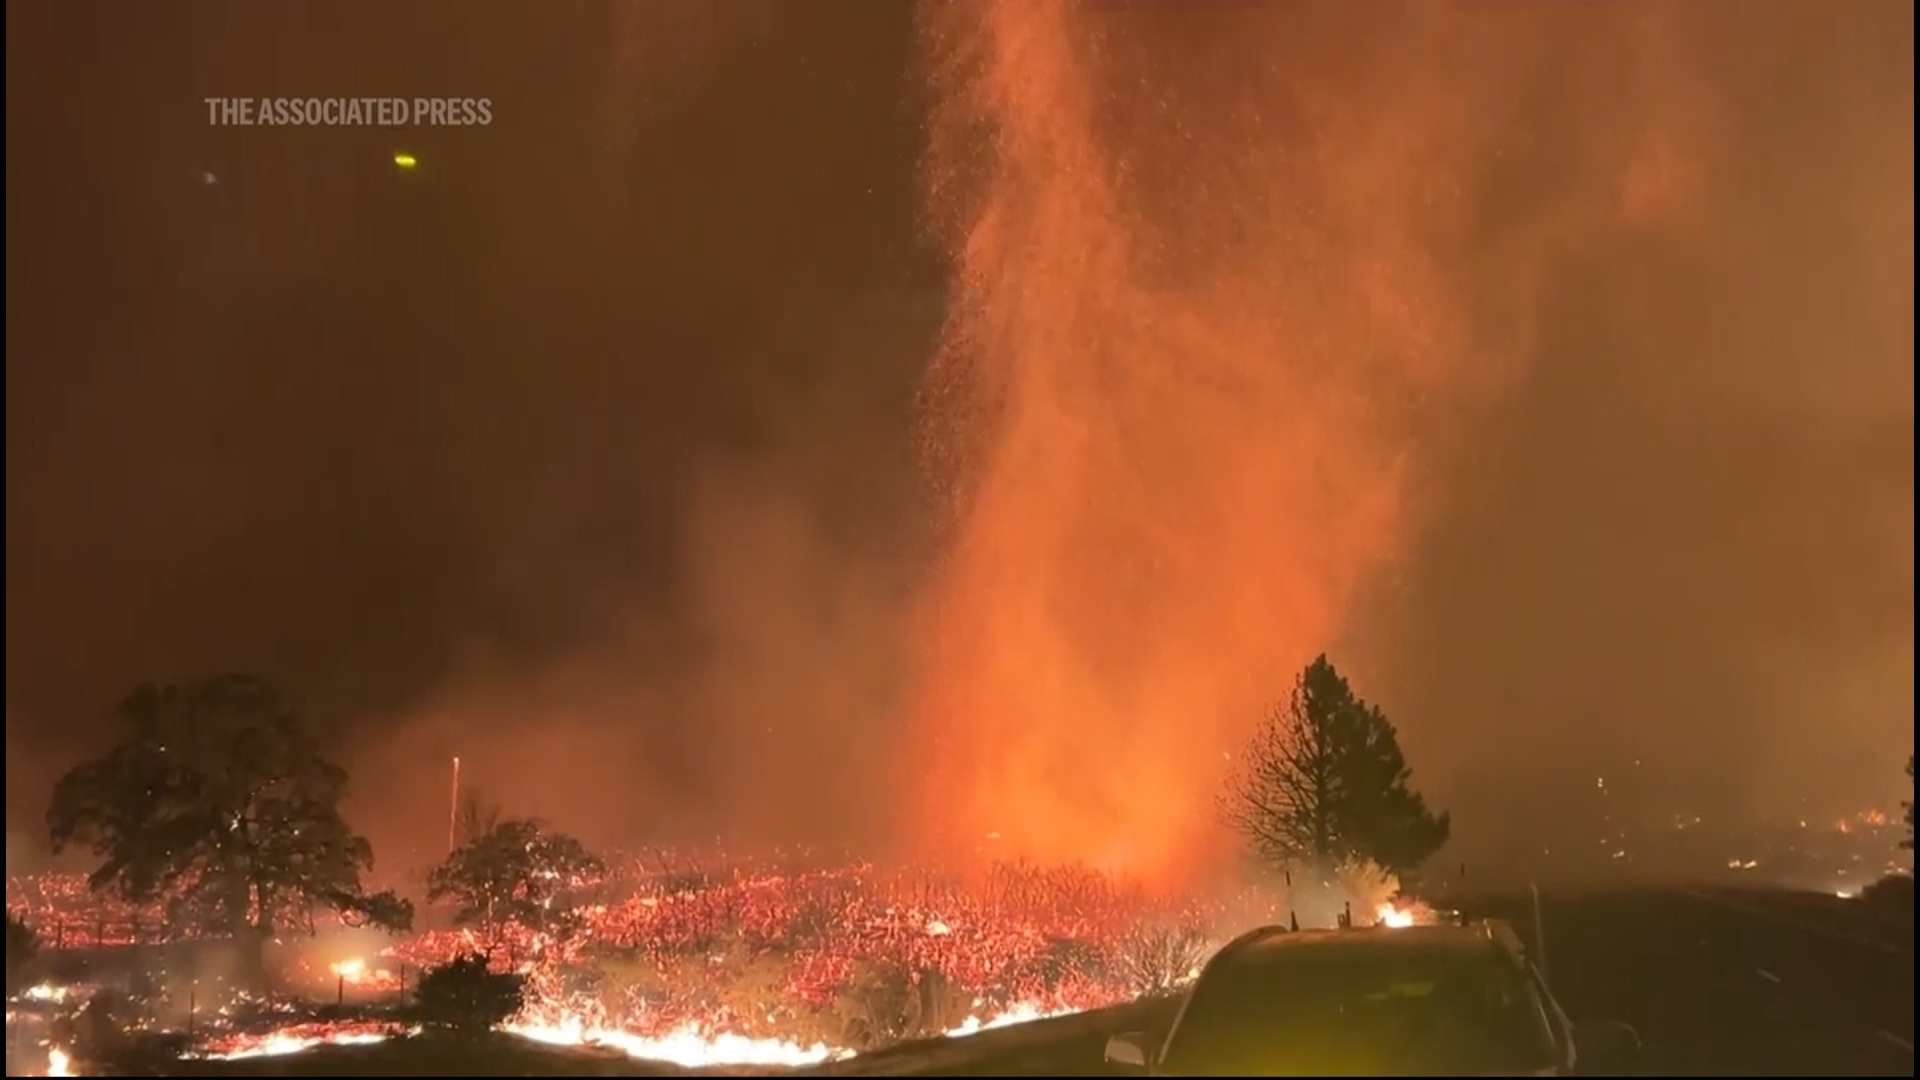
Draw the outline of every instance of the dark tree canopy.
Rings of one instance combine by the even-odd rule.
[[[32,928],[15,912],[9,911],[6,916],[6,993],[10,997],[21,989],[24,982],[24,973],[38,951],[38,938]]]
[[[47,818],[54,849],[84,843],[103,859],[89,884],[142,904],[165,896],[174,906],[171,920],[260,940],[281,926],[310,925],[315,908],[331,909],[350,920],[402,931],[411,925],[412,906],[389,892],[368,894],[360,877],[373,864],[370,844],[347,825],[338,808],[347,786],[347,773],[321,755],[296,710],[264,681],[233,674],[180,686],[142,686],[119,706],[125,734],[106,755],[73,768],[57,782]]]
[[[425,971],[416,988],[413,1008],[420,1021],[428,1027],[469,1037],[480,1035],[509,1019],[523,1007],[526,977],[516,972],[492,972],[486,954],[472,953]]]
[[[455,820],[455,833],[457,846],[469,844],[493,831],[504,820],[501,808],[478,789],[468,788],[461,793]]]
[[[1261,862],[1277,867],[1306,864],[1328,869],[1350,861],[1367,860],[1397,874],[1410,874],[1444,845],[1450,834],[1450,816],[1430,811],[1423,797],[1410,787],[1411,773],[1398,744],[1396,730],[1380,710],[1356,696],[1324,654],[1302,671],[1286,704],[1273,708],[1253,735],[1223,798],[1223,815]]]
[[[604,864],[572,836],[547,830],[533,818],[497,820],[489,830],[459,847],[429,874],[429,902],[452,901],[456,906],[455,923],[495,930],[509,923],[546,931],[562,930],[574,911],[570,898],[591,885],[604,873]]]
[[[1907,834],[1901,845],[1903,849],[1912,850],[1914,846],[1914,802],[1910,799],[1903,803],[1904,818]],[[1905,771],[1911,786],[1915,773],[1915,761],[1914,756],[1910,754]]]

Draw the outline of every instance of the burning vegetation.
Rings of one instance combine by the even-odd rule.
[[[378,942],[336,921],[267,946],[272,992],[253,987],[222,964],[223,942],[165,922],[163,901],[140,906],[92,894],[77,877],[55,876],[11,881],[8,903],[60,949],[39,974],[46,1003],[86,1001],[95,995],[80,980],[133,987],[115,996],[116,1020],[132,1030],[173,1031],[179,1052],[224,1058],[296,1052],[316,1045],[393,1037],[424,1026],[456,1034],[496,1026],[549,1043],[598,1043],[678,1063],[802,1064],[899,1042],[1102,1006],[1172,991],[1193,975],[1212,945],[1251,923],[1281,918],[1290,898],[1267,888],[1206,900],[1164,897],[1087,868],[1002,864],[974,876],[860,866],[807,869],[796,861],[724,864],[657,856],[616,861],[603,875],[570,881],[566,901],[540,905],[533,925],[513,915],[486,920],[469,907],[430,910],[468,923]],[[1293,901],[1314,913],[1391,911],[1332,882],[1297,889]],[[87,1039],[69,1036],[77,1057],[112,1057]]]
[[[88,844],[102,861],[94,874],[10,880],[10,980],[51,1027],[46,1044],[79,1062],[126,1072],[139,1054],[234,1058],[424,1033],[457,1040],[499,1028],[550,1043],[595,1043],[681,1063],[803,1064],[896,1043],[1166,994],[1193,977],[1212,945],[1257,922],[1404,922],[1390,902],[1398,880],[1444,842],[1446,824],[1412,794],[1390,723],[1356,696],[1324,658],[1302,675],[1289,712],[1292,740],[1254,740],[1234,820],[1265,869],[1226,887],[1172,890],[1079,865],[999,864],[952,869],[904,869],[807,857],[599,856],[535,818],[506,817],[473,795],[455,815],[456,848],[426,876],[421,928],[412,901],[362,885],[372,852],[338,814],[347,777],[319,755],[294,709],[260,681],[238,676],[134,693],[123,707],[128,733],[109,754],[78,766],[59,783],[49,818],[55,840]]]
[[[1213,945],[1257,924],[1404,926],[1420,917],[1398,889],[1446,843],[1450,821],[1415,792],[1393,725],[1322,656],[1248,740],[1218,807],[1250,856],[1238,874],[1176,889],[1081,865],[1005,862],[949,868],[901,868],[799,855],[754,858],[659,852],[603,857],[536,818],[505,816],[472,793],[454,812],[455,849],[425,876],[419,927],[413,901],[363,884],[373,853],[338,813],[347,776],[320,755],[295,710],[261,681],[238,676],[134,693],[123,706],[127,735],[104,757],[78,765],[58,785],[48,820],[56,841],[88,844],[102,862],[93,874],[10,879],[8,888],[10,1023],[45,1029],[33,1068],[146,1072],[141,1061],[262,1056],[416,1036],[459,1043],[498,1029],[544,1043],[586,1045],[682,1064],[804,1065],[902,1042],[1169,994],[1195,975]]]

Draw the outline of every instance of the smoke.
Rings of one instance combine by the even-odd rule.
[[[446,838],[451,756],[462,758],[462,785],[498,800],[507,814],[539,816],[601,848],[664,845],[758,850],[818,846],[869,853],[894,836],[881,753],[900,708],[903,613],[918,544],[898,512],[914,480],[903,452],[872,453],[892,436],[905,449],[904,402],[888,399],[884,382],[807,377],[782,394],[745,393],[741,440],[732,449],[710,449],[691,467],[674,519],[676,581],[668,596],[651,598],[607,583],[583,603],[576,645],[536,665],[483,638],[470,643],[430,701],[405,712],[390,738],[363,741],[355,752],[355,819],[387,831],[387,848],[410,852],[409,865],[438,856]],[[888,299],[850,307],[823,321],[804,293],[767,320],[748,348],[834,357],[843,349],[896,350],[910,359],[925,336],[923,311]]]
[[[821,778],[848,773],[872,777],[873,748],[897,706],[899,579],[881,553],[867,559],[833,540],[814,506],[761,464],[707,465],[686,521],[684,594],[668,618],[607,621],[591,642],[529,672],[476,646],[430,704],[410,711],[394,738],[365,742],[356,753],[356,818],[400,831],[389,838],[430,856],[446,834],[450,757],[462,757],[462,782],[498,798],[508,813],[542,816],[598,845],[681,844],[801,845],[825,840],[852,843],[885,835],[868,786],[823,787]],[[613,613],[648,609],[616,595],[604,598]]]
[[[1577,471],[1542,480],[1555,498],[1522,508],[1518,486],[1478,494],[1473,475],[1546,468],[1537,444],[1493,436],[1501,424],[1534,425],[1564,456],[1611,471],[1617,494],[1670,477],[1659,449],[1630,459],[1625,444],[1683,437],[1736,471],[1765,436],[1750,427],[1744,447],[1685,419],[1671,385],[1700,382],[1703,325],[1761,348],[1783,319],[1734,304],[1756,298],[1711,277],[1738,267],[1717,247],[1792,200],[1760,196],[1752,160],[1728,159],[1729,110],[1752,110],[1723,17],[1641,5],[1442,6],[1039,4],[929,5],[924,31],[939,97],[926,171],[932,226],[950,254],[955,302],[927,383],[925,437],[948,512],[945,556],[917,614],[916,752],[932,762],[922,817],[931,835],[1046,858],[1086,857],[1151,873],[1207,858],[1210,806],[1224,759],[1265,702],[1315,650],[1350,643],[1393,696],[1420,763],[1447,777],[1473,759],[1502,775],[1525,766],[1489,735],[1522,732],[1572,762],[1599,742],[1660,729],[1580,697],[1609,679],[1617,700],[1657,688],[1579,631],[1600,604],[1629,604],[1633,551],[1649,544],[1685,551],[1696,573],[1723,562],[1704,522],[1723,517],[1703,472],[1664,520],[1586,518],[1575,548],[1467,542],[1472,565],[1509,574],[1503,595],[1462,595],[1463,575],[1417,545],[1425,524],[1452,538],[1497,498],[1516,538],[1562,529],[1609,494]],[[1690,620],[1662,663],[1730,690],[1726,637],[1708,620]],[[1808,515],[1780,513],[1806,523],[1797,541],[1759,521],[1745,542],[1757,577],[1818,530]],[[1532,699],[1514,696],[1515,671],[1547,653],[1583,678],[1558,683],[1527,673]],[[1416,610],[1404,640],[1355,618],[1402,601]],[[1782,24],[1742,32],[1784,62],[1795,54]],[[1576,600],[1544,592],[1526,569],[1589,590]],[[1595,391],[1630,372],[1629,406]],[[1465,709],[1428,699],[1437,683],[1453,688]],[[1535,406],[1540,394],[1567,393],[1559,416]],[[1488,621],[1514,630],[1501,642],[1471,632]]]
[[[897,676],[904,580],[919,545],[901,508],[912,499],[910,399],[939,310],[937,269],[911,258],[918,117],[905,86],[911,12],[667,1],[582,5],[562,18],[467,12],[454,35],[437,7],[394,16],[381,35],[310,33],[265,8],[128,23],[72,10],[9,21],[9,161],[9,260],[40,267],[10,284],[8,435],[8,821],[33,838],[54,777],[107,742],[111,704],[137,683],[249,670],[299,697],[353,776],[351,819],[373,837],[383,876],[442,854],[451,756],[511,814],[539,814],[601,846],[722,837],[739,844],[856,839],[887,819],[873,790]],[[421,169],[396,176],[390,130],[207,128],[204,95],[491,95],[501,109],[488,128],[410,132]],[[86,161],[51,147],[92,116]],[[100,266],[156,268],[101,278]]]
[[[1688,8],[1667,64],[1713,97],[1679,96],[1703,122],[1692,139],[1665,134],[1658,145],[1693,149],[1684,169],[1649,164],[1628,175],[1688,177],[1686,213],[1669,233],[1605,232],[1556,262],[1537,297],[1538,334],[1528,378],[1432,466],[1433,528],[1370,613],[1368,647],[1388,708],[1411,732],[1412,758],[1454,806],[1464,853],[1533,854],[1565,837],[1566,792],[1608,783],[1616,822],[1690,811],[1719,826],[1756,817],[1827,820],[1900,797],[1913,701],[1913,68],[1911,7],[1868,3],[1839,14],[1813,5],[1771,4],[1753,19]],[[1515,814],[1514,805],[1559,807],[1555,814]]]
[[[1206,859],[1224,756],[1309,656],[1326,649],[1399,724],[1420,786],[1455,814],[1458,843],[1508,836],[1609,755],[1643,760],[1651,788],[1732,809],[1899,779],[1912,703],[1912,42],[1910,5],[1071,4],[1010,1],[921,7],[916,72],[904,8],[620,3],[567,19],[469,18],[453,47],[439,13],[396,16],[374,57],[364,33],[321,40],[266,8],[145,22],[51,14],[9,22],[9,248],[37,268],[8,285],[9,822],[31,839],[50,778],[100,742],[86,717],[140,680],[253,669],[309,700],[355,774],[353,814],[394,869],[441,853],[451,757],[509,813],[542,815],[593,843],[867,841],[1124,864],[1145,875]],[[433,167],[396,186],[383,133],[206,130],[205,94],[364,93],[363,77],[394,93],[497,95],[499,122],[420,150]],[[916,211],[945,261],[946,285],[910,251]]]

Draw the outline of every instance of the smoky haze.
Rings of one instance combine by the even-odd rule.
[[[1364,20],[1342,5],[967,4],[935,9],[741,2],[367,7],[315,30],[290,5],[8,6],[7,716],[9,853],[38,830],[50,777],[104,739],[103,709],[134,683],[238,668],[267,674],[308,699],[357,775],[353,814],[393,862],[436,856],[444,838],[449,760],[509,811],[543,814],[592,842],[955,843],[995,828],[1029,851],[1163,862],[1202,831],[1218,758],[1311,653],[1327,647],[1400,725],[1420,783],[1456,813],[1457,846],[1520,860],[1563,785],[1641,760],[1649,804],[1751,816],[1893,795],[1912,736],[1912,16],[1909,4],[1405,8]],[[497,121],[483,129],[407,132],[209,128],[204,96],[490,95]],[[387,161],[400,138],[423,168],[400,177]]]
[[[1078,854],[1157,869],[1193,860],[1224,758],[1301,663],[1330,646],[1404,728],[1418,777],[1457,810],[1461,849],[1545,847],[1510,824],[1564,816],[1566,784],[1631,765],[1645,811],[1805,808],[1878,771],[1877,796],[1894,791],[1911,702],[1911,13],[1764,5],[1736,12],[1666,5],[1401,6],[1390,19],[1352,5],[1041,5],[1010,3],[942,6],[928,24],[941,92],[928,185],[954,255],[955,310],[936,358],[928,433],[938,475],[953,482],[951,556],[938,569],[922,625],[929,674],[914,715],[941,762],[928,815],[1047,858]],[[1594,820],[1551,826],[1591,843]]]
[[[780,4],[580,4],[561,12],[510,4],[349,7],[317,26],[298,9],[191,3],[164,15],[88,6],[9,8],[8,718],[9,828],[33,836],[53,772],[99,744],[102,711],[136,682],[236,669],[263,673],[306,698],[357,775],[353,813],[392,862],[442,848],[450,757],[510,812],[544,814],[595,843],[724,835],[744,842],[856,838],[872,800],[850,813],[817,778],[837,761],[863,778],[899,672],[894,624],[912,556],[910,402],[939,313],[939,268],[915,248],[911,174],[920,143],[909,75],[912,12],[784,14]],[[283,95],[491,96],[495,123],[463,130],[209,128],[203,97]],[[388,160],[399,148],[421,162],[405,177]]]
[[[1360,644],[1412,728],[1418,761],[1453,791],[1462,833],[1497,851],[1523,850],[1544,838],[1520,807],[1542,803],[1550,790],[1628,780],[1660,810],[1821,820],[1906,796],[1898,765],[1910,743],[1913,708],[1913,32],[1911,7],[1865,5],[1843,11],[1771,3],[1740,16],[1694,8],[1685,27],[1686,89],[1663,103],[1698,102],[1699,132],[1675,153],[1699,155],[1682,226],[1664,237],[1602,236],[1548,268],[1537,303],[1537,338],[1527,375],[1498,408],[1482,412],[1422,479],[1432,528],[1391,582]]]

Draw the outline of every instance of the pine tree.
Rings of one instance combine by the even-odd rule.
[[[1448,814],[1431,812],[1422,796],[1410,787],[1411,774],[1393,727],[1381,710],[1358,697],[1324,654],[1312,662],[1297,679],[1288,702],[1271,710],[1253,735],[1221,805],[1224,818],[1239,832],[1256,858],[1275,867],[1310,865],[1325,871],[1352,861],[1369,861],[1397,874],[1409,874],[1444,846],[1451,830]]]

